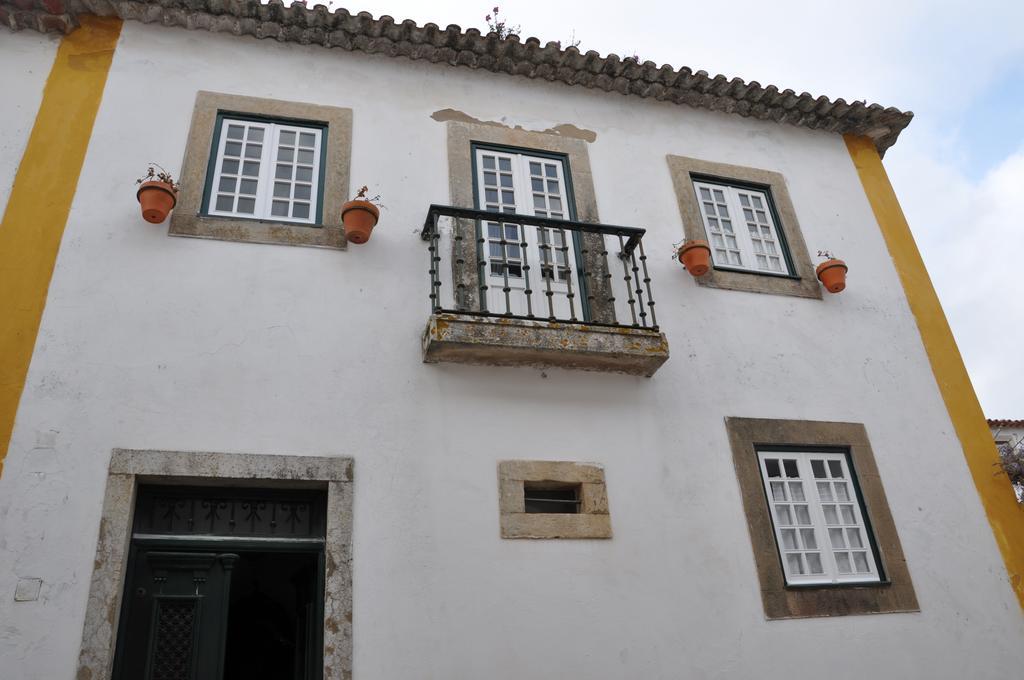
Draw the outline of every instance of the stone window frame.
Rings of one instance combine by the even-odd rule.
[[[138,485],[151,483],[190,486],[213,484],[324,489],[327,497],[327,521],[325,537],[324,650],[323,680],[350,680],[352,673],[352,555],[353,459],[348,457],[326,457],[114,449],[109,466],[76,676],[80,679],[111,677],[133,522]]]
[[[612,534],[604,470],[599,464],[558,461],[507,460],[498,462],[500,530],[502,539],[610,539]],[[526,482],[572,484],[580,484],[580,506],[577,514],[526,513],[524,488]]]
[[[693,183],[695,179],[749,185],[767,193],[775,208],[775,214],[778,219],[777,229],[785,243],[793,273],[786,275],[729,269],[712,266],[708,273],[696,278],[698,285],[714,288],[819,299],[823,297],[786,183],[785,176],[778,172],[669,154],[666,157],[682,220],[685,238],[689,240],[708,239]]]
[[[453,207],[475,208],[474,188],[476,179],[473,170],[474,145],[503,148],[525,153],[535,151],[565,157],[569,170],[568,177],[577,222],[600,223],[587,140],[551,132],[538,132],[496,124],[477,123],[460,120],[446,120],[450,199]],[[455,303],[459,311],[476,311],[480,310],[476,223],[472,220],[454,220],[455,229],[464,232],[461,249],[456,240],[453,244],[453,281],[463,283],[464,299]],[[605,250],[603,236],[584,232],[581,237],[589,254],[583,264],[593,275],[589,277],[590,294],[593,298],[590,305],[591,322],[615,324],[614,306],[604,301],[612,297],[610,284],[604,274],[608,272],[608,264],[601,253]]]
[[[181,171],[178,201],[170,220],[168,235],[254,243],[346,249],[346,242],[341,212],[349,191],[353,109],[210,92],[198,91]],[[202,207],[217,118],[220,113],[238,114],[299,123],[314,123],[326,126],[323,143],[327,146],[324,161],[323,184],[320,188],[322,212],[321,224],[303,224],[270,220],[204,215]]]
[[[768,620],[883,613],[906,613],[920,610],[903,551],[864,425],[859,423],[728,417],[725,422],[754,554],[765,615]],[[769,446],[812,450],[816,448],[848,452],[850,465],[860,490],[861,499],[883,580],[870,583],[814,585],[787,585],[758,462],[758,448]]]

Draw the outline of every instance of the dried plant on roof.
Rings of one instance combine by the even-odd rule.
[[[504,39],[511,35],[518,35],[521,29],[519,25],[512,26],[508,25],[504,19],[499,18],[500,11],[498,5],[492,8],[492,13],[485,16],[489,32],[497,34],[499,38]]]
[[[1006,474],[1014,488],[1018,502],[1024,504],[1024,436],[1014,441],[1008,441],[998,444],[999,463],[1002,473]]]

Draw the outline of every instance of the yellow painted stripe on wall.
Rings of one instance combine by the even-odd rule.
[[[44,89],[41,104],[24,153],[17,171],[0,227],[0,475],[7,454],[55,263],[121,27],[120,19],[83,16],[79,27],[62,39]]]
[[[873,142],[866,137],[846,136],[845,141],[895,265],[919,329],[932,369],[1008,571],[1010,584],[1024,608],[1024,511],[1019,505],[1007,477],[997,473],[999,458],[981,407],[952,333],[917,246]]]

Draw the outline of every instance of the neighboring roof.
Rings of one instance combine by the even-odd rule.
[[[988,419],[987,422],[990,428],[996,427],[997,428],[1024,428],[1024,419],[1019,420],[1007,419]]]
[[[331,12],[320,4],[310,10],[298,2],[287,7],[279,0],[263,4],[255,0],[0,0],[0,22],[13,28],[66,33],[75,28],[79,14],[91,14],[203,30],[374,53],[466,67],[659,100],[834,133],[864,135],[872,139],[881,154],[893,144],[914,114],[858,101],[850,103],[777,88],[699,71],[625,59],[613,54],[603,57],[593,50],[582,54],[574,47],[562,49],[554,41],[542,46],[536,37],[522,41],[515,35],[503,38],[450,24],[445,30],[430,22],[421,28],[410,19],[399,23],[387,15],[376,19],[366,11],[354,15],[342,8]]]

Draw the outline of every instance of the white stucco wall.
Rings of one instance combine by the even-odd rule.
[[[0,69],[0,124],[0,217],[5,210],[16,173],[36,117],[46,80],[52,65],[60,37],[29,31],[12,32],[4,29],[0,37],[0,58],[7,67]]]
[[[111,447],[354,456],[356,463],[354,559],[354,670],[357,678],[717,678],[1010,677],[1019,667],[1024,624],[882,239],[841,137],[670,105],[459,69],[127,22],[112,68],[63,244],[0,490],[0,665],[20,678],[69,678],[74,673]],[[535,130],[567,122],[597,132],[590,153],[601,218],[608,223],[644,226],[660,320],[673,356],[653,379],[584,373],[421,364],[419,338],[428,314],[426,248],[416,233],[429,203],[449,201],[444,125],[429,115],[445,107]],[[922,613],[766,622],[724,423],[726,415],[848,421],[866,424],[920,602]],[[139,218],[132,182],[149,160],[179,168],[197,89],[350,107],[354,110],[353,184],[376,187],[388,206],[370,244],[337,251],[174,238]],[[851,265],[848,291],[819,301],[699,288],[668,253],[683,232],[664,155],[671,153],[779,171],[786,176],[809,250],[832,249]],[[615,539],[608,541],[502,541],[498,532],[496,461],[508,458],[594,461],[605,466]],[[16,577],[43,578],[39,602],[12,603]]]

